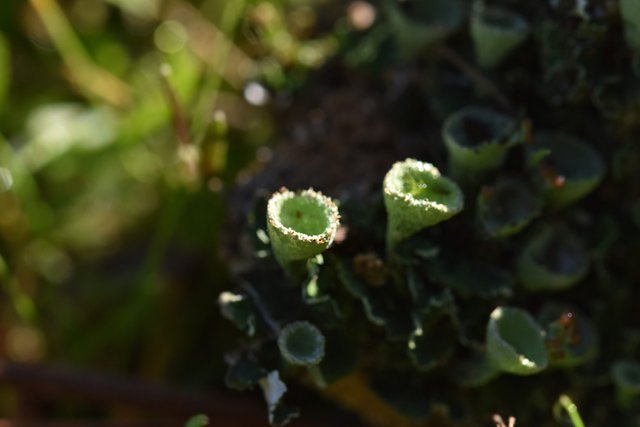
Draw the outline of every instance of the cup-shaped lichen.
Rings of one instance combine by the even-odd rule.
[[[497,169],[504,161],[508,150],[512,144],[512,137],[515,133],[516,123],[509,117],[490,109],[475,107],[467,107],[453,114],[446,119],[442,131],[443,137],[449,156],[449,165],[452,178],[464,186],[475,185],[487,172]]]
[[[543,330],[527,312],[521,309],[510,307],[498,307],[491,313],[486,332],[486,354],[490,363],[501,371],[518,375],[528,375],[537,373],[546,368],[548,362]]]
[[[546,326],[546,342],[550,366],[557,367],[571,367],[583,364],[593,359],[597,353],[598,347],[598,339],[595,328],[586,316],[577,310],[553,303],[544,305],[538,316],[539,323]]]
[[[281,354],[286,361],[292,364],[297,365],[311,366],[320,363],[325,354],[325,338],[319,329],[311,323],[304,321],[298,321],[289,324],[281,330],[278,340],[278,345]]]
[[[529,24],[518,14],[502,8],[486,6],[483,1],[476,1],[473,6],[470,27],[471,34],[475,50],[477,63],[484,68],[492,68],[496,66],[511,52],[527,38],[530,30]]]
[[[326,250],[332,243],[339,224],[339,215],[336,203],[330,198],[310,189],[296,193],[284,189],[273,194],[267,205],[267,214],[268,232],[271,242],[274,256],[283,268],[287,269],[290,263],[308,259]]]
[[[617,398],[619,405],[625,408],[637,405],[640,403],[640,362],[629,360],[619,360],[612,366],[611,373],[612,377],[617,390]]]
[[[456,183],[440,174],[439,170],[433,165],[413,159],[407,159],[401,162],[396,162],[385,176],[383,189],[385,206],[388,214],[387,239],[388,248],[392,248],[400,241],[427,227],[448,219],[462,210],[463,206],[463,195]]]
[[[588,144],[578,139],[562,133],[553,133],[541,132],[536,137],[535,143],[530,154],[535,155],[541,150],[547,150],[548,154],[542,161],[540,165],[540,182],[547,199],[547,203],[552,207],[561,207],[570,204],[591,192],[601,181],[605,172],[604,163],[599,154]]]
[[[541,200],[533,194],[527,185],[519,181],[508,179],[501,179],[494,185],[482,188],[479,194],[477,202],[477,215],[479,224],[485,233],[493,237],[504,237],[517,233],[527,225],[541,212]]]
[[[559,291],[571,287],[583,279],[589,271],[589,258],[579,239],[564,227],[548,226],[543,228],[532,236],[521,252],[517,260],[516,270],[518,279],[525,288],[530,291]]]
[[[400,56],[407,58],[415,55],[425,48],[442,39],[452,32],[461,24],[463,16],[463,9],[460,0],[407,0],[403,1],[387,0],[384,4],[387,15],[397,41]]]
[[[622,19],[624,23],[624,28],[626,40],[630,47],[640,53],[640,2],[637,0],[620,0],[620,11]]]

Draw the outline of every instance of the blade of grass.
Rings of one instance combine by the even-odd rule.
[[[208,63],[209,67],[204,76],[205,82],[204,86],[201,91],[203,95],[196,104],[195,110],[193,115],[192,134],[195,138],[193,142],[199,144],[204,137],[208,127],[212,120],[214,111],[216,105],[224,71],[231,49],[232,43],[223,43],[214,50],[214,54],[210,62]],[[246,0],[239,0],[231,2],[227,2],[221,16],[218,26],[220,33],[226,35],[228,39],[232,40],[241,17],[245,9],[246,4]],[[207,8],[208,1],[202,7]]]
[[[66,67],[66,71],[70,80],[86,95],[97,97],[117,107],[126,107],[132,100],[130,89],[125,83],[112,74],[93,63],[72,28],[56,0],[29,0],[44,25],[54,45],[60,54]]]
[[[562,411],[564,410],[568,415],[570,420],[574,427],[586,427],[580,415],[577,407],[568,395],[563,394],[559,398],[554,408],[554,414],[558,420],[563,418]]]

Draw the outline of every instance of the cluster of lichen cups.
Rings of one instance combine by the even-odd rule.
[[[483,236],[499,242],[530,227],[514,260],[514,273],[521,289],[530,293],[563,291],[581,282],[589,272],[589,256],[581,241],[566,225],[559,222],[541,221],[529,227],[542,214],[564,208],[590,193],[604,177],[604,165],[598,154],[585,143],[563,134],[538,132],[533,143],[520,150],[527,165],[526,175],[511,176],[499,173],[511,149],[523,141],[519,123],[509,117],[490,109],[471,107],[455,113],[444,122],[442,137],[449,156],[449,172],[454,179],[446,177],[432,164],[411,158],[394,163],[384,178],[382,192],[387,215],[386,242],[386,268],[395,269],[390,280],[412,282],[402,260],[403,243],[412,241],[414,236],[463,212],[465,197],[475,193],[475,219]],[[459,378],[459,385],[470,387],[481,386],[500,374],[533,375],[549,368],[564,368],[584,364],[595,357],[598,341],[594,326],[576,309],[547,303],[535,317],[522,308],[502,305],[495,308],[487,319],[484,347],[474,358],[456,361],[464,378]],[[284,270],[290,284],[306,283],[322,262],[322,253],[332,245],[340,226],[338,202],[312,189],[294,192],[283,188],[272,195],[267,205],[267,230],[273,255]],[[325,338],[320,328],[308,321],[294,321],[276,329],[280,354],[287,365],[306,367],[317,385],[325,385],[320,367],[325,351]],[[612,373],[622,407],[638,401],[638,364],[625,361],[616,364]],[[415,351],[407,350],[417,369],[426,370],[439,365],[440,360],[420,360]],[[365,290],[354,286],[349,292],[362,300],[367,316],[373,323],[381,325],[371,315]],[[414,332],[407,341],[408,348],[415,350],[421,337]],[[341,277],[340,281],[346,286],[348,281]],[[427,231],[418,240],[431,234]]]

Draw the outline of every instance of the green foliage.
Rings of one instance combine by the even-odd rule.
[[[274,126],[268,105],[270,90],[292,90],[335,49],[335,33],[321,34],[294,30],[289,14],[308,11],[308,3],[235,1],[80,0],[6,1],[0,7],[0,293],[2,358],[10,361],[61,365],[200,388],[225,389],[225,383],[242,390],[256,385],[268,373],[246,354],[237,355],[241,365],[225,378],[221,351],[232,337],[225,321],[212,308],[218,294],[229,285],[229,267],[219,251],[228,204],[225,194],[235,184],[239,171],[265,163],[256,153],[271,153],[264,145],[273,138]],[[107,405],[78,399],[70,403],[61,391],[42,412],[39,406],[28,416],[46,424],[46,419],[106,418],[118,423],[123,415]],[[230,292],[219,300],[221,310],[250,336],[265,333],[252,298],[247,292]],[[10,419],[15,413],[20,387],[6,386],[0,409]],[[245,95],[244,86],[252,81],[268,95],[257,105]],[[287,418],[289,411],[278,407],[278,417]],[[164,408],[158,408],[158,419],[165,417]],[[289,40],[287,49],[276,40]],[[274,53],[275,45],[287,54]]]

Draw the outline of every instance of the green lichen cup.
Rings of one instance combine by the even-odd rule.
[[[403,1],[393,0],[387,0],[382,4],[387,17],[397,42],[399,54],[402,59],[409,59],[415,56],[425,49],[444,38],[455,30],[462,23],[463,15],[463,8],[460,0],[407,0]]]
[[[486,332],[486,354],[490,363],[500,371],[517,375],[530,375],[535,374],[545,369],[548,363],[547,352],[545,345],[544,332],[534,319],[524,310],[518,308],[502,306],[497,308],[491,313]]]
[[[537,317],[539,323],[545,326],[546,332],[545,336],[548,353],[550,367],[569,368],[582,365],[594,359],[598,352],[598,338],[595,326],[584,314],[574,308],[556,303],[546,303],[540,311]]]
[[[618,403],[621,407],[626,408],[637,406],[640,404],[640,362],[632,360],[620,360],[613,365],[611,371],[612,378],[616,388],[616,395]]]
[[[521,252],[516,262],[516,274],[523,287],[532,292],[547,291],[562,291],[577,284],[587,275],[589,268],[589,260],[587,252],[578,238],[564,227],[557,226],[546,226],[532,236]]]
[[[530,32],[530,27],[526,20],[516,13],[501,8],[486,6],[482,1],[476,1],[473,6],[470,24],[470,31],[475,50],[476,60],[480,67],[487,69],[495,68],[514,50],[527,38]]]
[[[296,321],[285,326],[281,331],[278,340],[278,347],[283,358],[290,364],[304,366],[311,366],[316,365],[322,361],[325,353],[325,337],[315,325],[305,321]]]
[[[535,155],[542,150],[549,152],[540,164],[538,182],[545,195],[547,205],[552,208],[560,208],[571,204],[584,197],[596,188],[603,178],[605,173],[605,167],[604,162],[598,153],[587,143],[563,133],[542,132],[537,135],[529,156]]]
[[[387,235],[387,248],[392,249],[401,241],[423,229],[448,219],[463,210],[463,194],[455,182],[441,175],[438,169],[431,164],[412,159],[407,159],[401,162],[396,162],[385,176],[383,187],[384,201],[388,216]]]
[[[499,168],[505,160],[508,150],[514,143],[513,136],[516,130],[516,123],[512,118],[490,109],[477,107],[467,107],[453,114],[445,120],[442,130],[442,134],[449,157],[449,168],[452,178],[464,187],[475,186],[490,172]]]
[[[620,0],[619,7],[622,20],[623,20],[624,26],[625,37],[629,46],[637,52],[640,53],[640,3],[636,0]]]
[[[482,188],[477,198],[477,216],[480,227],[484,233],[493,238],[503,238],[518,233],[540,214],[542,206],[541,199],[535,195],[525,183],[512,179],[500,179],[494,185]]]
[[[309,259],[321,253],[329,247],[332,243],[339,225],[339,214],[337,205],[332,199],[311,189],[295,192],[283,189],[272,195],[267,205],[267,227],[274,256],[279,263],[285,270],[290,271],[292,263]]]

